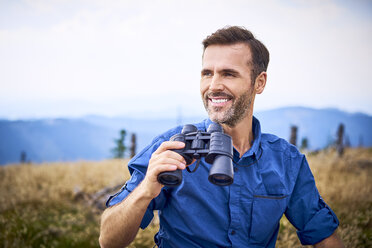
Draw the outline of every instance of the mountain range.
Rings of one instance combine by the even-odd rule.
[[[0,165],[20,162],[22,152],[24,160],[35,163],[51,161],[99,160],[112,157],[112,150],[115,146],[114,140],[119,138],[120,129],[125,129],[127,133],[125,144],[129,147],[131,134],[135,133],[137,138],[137,152],[143,149],[157,135],[177,125],[199,122],[207,117],[198,116],[181,119],[177,118],[147,119],[137,119],[122,117],[87,116],[79,118],[66,118],[23,120],[0,120]],[[269,132],[288,140],[290,133],[290,127],[294,125],[298,127],[297,140],[297,145],[300,145],[303,138],[308,140],[308,148],[312,150],[321,149],[332,144],[335,140],[338,127],[341,123],[345,126],[345,140],[352,146],[372,146],[372,116],[361,113],[350,113],[335,109],[317,109],[301,107],[288,107],[256,112],[254,115],[260,120],[262,132]]]

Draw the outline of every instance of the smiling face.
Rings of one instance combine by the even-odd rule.
[[[251,51],[247,44],[240,43],[230,45],[211,45],[206,48],[203,57],[200,86],[201,95],[206,109],[211,120],[215,122],[227,125],[233,127],[243,119],[253,113],[253,104],[256,93],[261,93],[256,91],[254,85],[251,80]]]

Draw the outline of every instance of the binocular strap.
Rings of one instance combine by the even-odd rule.
[[[189,166],[186,167],[187,171],[190,173],[191,173],[195,172],[198,168],[200,164],[200,159],[201,158],[197,159],[197,162],[194,169],[192,170],[189,169]]]

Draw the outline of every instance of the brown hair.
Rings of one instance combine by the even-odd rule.
[[[210,45],[230,45],[238,43],[243,43],[248,45],[251,51],[252,55],[252,61],[248,61],[248,64],[252,64],[252,84],[254,84],[256,78],[261,72],[266,71],[268,66],[269,60],[269,52],[263,43],[256,39],[252,33],[244,27],[234,26],[228,26],[218,30],[205,38],[202,43],[203,45],[203,55],[206,48]]]

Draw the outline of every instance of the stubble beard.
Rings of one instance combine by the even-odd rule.
[[[209,105],[208,93],[203,98],[203,103],[206,110],[209,116],[212,121],[221,124],[225,124],[230,127],[235,127],[242,119],[246,117],[251,108],[252,100],[253,96],[251,95],[253,90],[249,90],[243,94],[236,99],[232,99],[233,102],[231,107],[224,111],[223,112],[223,107],[214,107]]]

